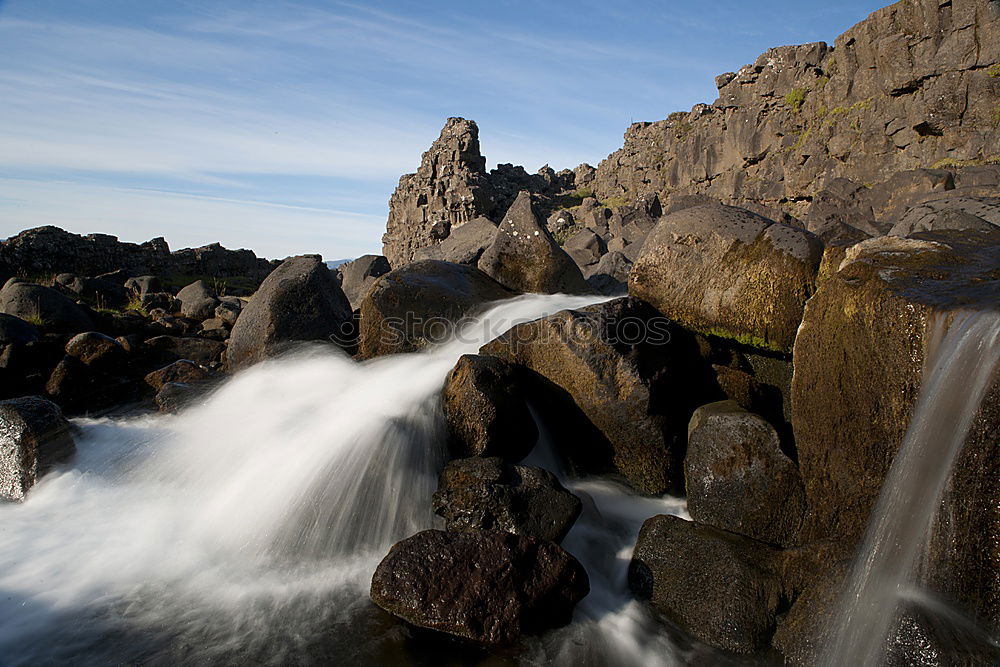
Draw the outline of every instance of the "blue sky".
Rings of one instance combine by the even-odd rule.
[[[110,0],[0,0],[0,238],[37,225],[54,224],[79,233],[104,232],[135,242],[163,235],[174,249],[218,241],[229,247],[247,247],[270,259],[316,251],[331,259],[380,251],[388,199],[401,174],[413,170],[449,115],[477,120],[487,161],[522,163],[530,172],[547,163],[557,169],[599,161],[621,145],[623,131],[631,121],[654,120],[716,98],[714,75],[737,69],[771,46],[821,40],[828,41],[887,2],[852,0],[833,2],[718,0],[696,3],[667,0],[544,2],[533,1],[309,2]]]

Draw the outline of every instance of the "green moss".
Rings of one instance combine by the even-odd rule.
[[[829,81],[829,76],[821,76],[817,79],[817,83],[816,90],[820,91],[824,90]]]
[[[807,91],[802,88],[795,88],[784,95],[784,102],[796,112],[799,112],[804,103]]]
[[[614,196],[599,202],[602,207],[614,209],[624,206],[627,202],[624,197],[618,196]]]
[[[712,327],[703,332],[707,335],[732,341],[755,348],[785,353],[787,351],[782,349],[771,342],[758,336],[742,333],[736,333],[720,327]]]
[[[993,65],[987,69],[987,73],[990,77],[995,78],[1000,78],[1000,63],[998,63]]]
[[[1000,125],[1000,104],[994,110],[992,117],[993,123],[995,127]]]

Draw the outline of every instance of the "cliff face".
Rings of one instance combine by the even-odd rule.
[[[784,212],[799,217],[808,216],[813,199],[838,178],[847,178],[859,186],[871,187],[904,170],[1000,161],[1000,0],[903,0],[876,12],[838,38],[833,49],[823,42],[770,49],[753,64],[716,78],[720,96],[712,105],[698,104],[688,113],[676,113],[662,121],[634,124],[626,130],[624,147],[603,160],[597,171],[595,190],[600,199],[633,198],[646,193],[707,195],[727,203]]]

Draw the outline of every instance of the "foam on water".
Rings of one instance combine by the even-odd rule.
[[[444,456],[439,392],[448,371],[461,354],[472,352],[516,323],[598,302],[603,298],[530,295],[498,303],[447,344],[419,354],[393,356],[359,364],[336,352],[314,349],[254,367],[231,380],[204,403],[175,418],[151,416],[122,420],[79,420],[83,432],[74,461],[41,481],[23,505],[0,505],[0,663],[14,665],[64,661],[82,664],[133,662],[254,662],[274,664],[316,661],[405,663],[413,660],[399,649],[398,626],[377,613],[366,597],[372,571],[392,542],[434,525],[429,503]],[[654,655],[669,661],[673,651],[657,637],[645,612],[628,598],[624,581],[627,553],[644,518],[663,511],[681,511],[679,502],[634,499],[622,489],[590,482],[574,488],[591,496],[595,503],[565,543],[591,573],[593,592],[579,608],[577,628],[596,626],[584,642],[592,654],[645,664]],[[542,649],[550,660],[571,662],[580,643],[571,627]]]

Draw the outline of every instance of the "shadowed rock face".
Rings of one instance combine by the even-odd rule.
[[[69,423],[65,420],[58,406],[48,400],[33,396],[0,401],[0,500],[23,500],[28,491],[44,473],[56,464],[66,460],[75,453],[75,444],[70,431]]]
[[[415,625],[455,635],[488,645],[499,646],[514,644],[522,635],[538,634],[547,629],[564,625],[570,621],[574,607],[589,591],[589,580],[583,567],[570,555],[554,543],[504,532],[475,530],[448,532],[428,530],[395,544],[379,565],[372,579],[371,599],[383,609]]]
[[[741,341],[757,347],[783,352],[791,351],[805,302],[816,289],[816,277],[823,251],[823,243],[809,232],[774,222],[743,209],[716,205],[686,208],[663,218],[645,240],[642,251],[629,276],[629,294],[651,304],[664,314],[695,330]]]
[[[770,49],[753,63],[718,77],[719,99],[655,122],[635,123],[626,130],[624,146],[599,164],[593,186],[598,198],[670,192],[671,197],[701,193],[738,206],[760,205],[759,211],[775,219],[779,208],[804,219],[816,198],[832,180],[845,176],[857,185],[885,183],[894,172],[932,166],[947,158],[953,164],[1000,156],[1000,133],[995,132],[995,114],[1000,101],[1000,78],[990,76],[988,68],[1000,61],[1000,6],[996,2],[974,1],[903,0],[881,9],[837,38],[833,49],[823,42]],[[884,220],[877,205],[872,218],[855,228],[863,230],[875,219]]]

